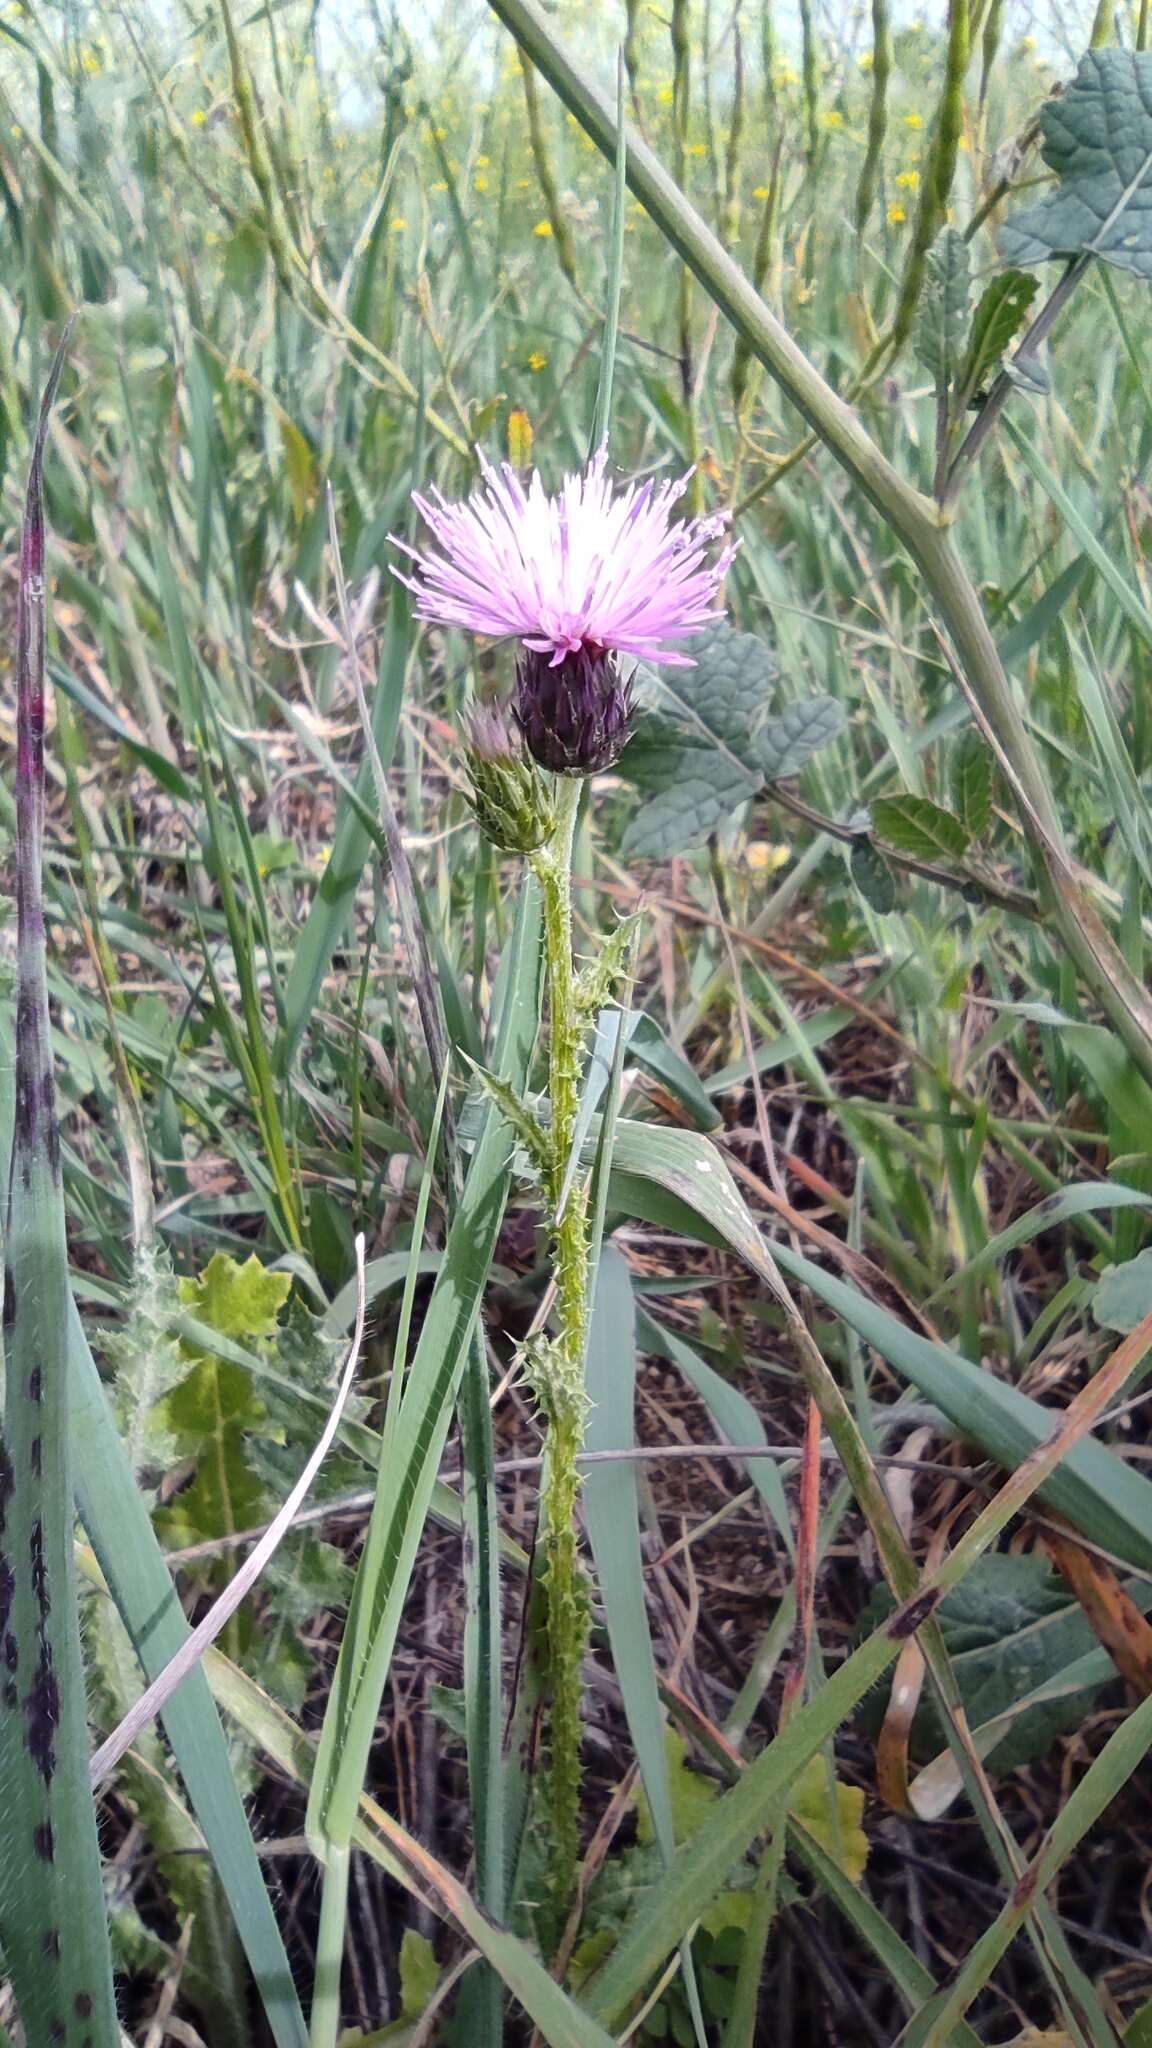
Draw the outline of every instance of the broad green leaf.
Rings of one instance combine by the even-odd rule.
[[[962,857],[968,845],[968,834],[960,820],[927,798],[906,793],[876,800],[871,807],[872,824],[876,834],[880,839],[902,852],[921,859],[956,859]]]
[[[196,1459],[196,1477],[159,1513],[159,1526],[175,1548],[259,1525],[265,1516],[267,1493],[249,1464],[246,1442],[249,1433],[266,1426],[266,1410],[256,1394],[252,1378],[243,1369],[214,1357],[205,1357],[162,1404],[164,1420],[182,1447]]]
[[[423,2016],[439,1982],[440,1968],[431,1942],[413,1927],[407,1927],[402,1936],[399,1967],[401,2016],[405,2018],[419,2019]]]
[[[621,849],[624,860],[663,859],[702,844],[756,794],[762,780],[704,741],[692,740],[654,745],[641,733],[622,757],[621,772],[638,783],[645,798],[625,828]]]
[[[1021,327],[1038,288],[1038,280],[1022,271],[1010,270],[997,275],[985,288],[975,311],[960,383],[961,392],[967,397],[979,392]]]
[[[940,1605],[940,1622],[971,1728],[1005,1719],[1000,1739],[981,1752],[992,1771],[1003,1774],[1046,1754],[1058,1734],[1081,1719],[1098,1687],[1115,1673],[1107,1655],[1093,1677],[1065,1691],[1059,1681],[1096,1647],[1096,1637],[1080,1606],[1042,1555],[995,1554],[979,1559],[963,1582]],[[935,1755],[946,1739],[933,1698],[925,1695],[912,1727],[912,1754],[921,1761]],[[887,1588],[878,1588],[861,1617],[861,1634],[867,1634],[893,1607]],[[1049,1695],[1018,1714],[1011,1710],[1046,1687]],[[1152,1606],[1152,1589],[1134,1584],[1132,1589],[1142,1605]],[[874,1726],[879,1721],[883,1700],[869,1702]]]
[[[1128,1334],[1152,1309],[1152,1248],[1148,1248],[1130,1260],[1106,1269],[1093,1293],[1090,1304],[1093,1319],[1100,1327]]]
[[[1124,2036],[1125,2048],[1152,2048],[1152,2000],[1141,2007],[1129,2023]]]
[[[951,761],[950,791],[953,809],[971,840],[979,840],[987,827],[991,807],[993,759],[990,750],[978,731],[970,729],[960,737],[953,750]]]
[[[969,311],[970,265],[968,244],[958,229],[947,225],[934,241],[925,261],[925,278],[913,334],[913,348],[918,360],[932,377],[938,392],[946,391],[955,380],[963,351]]]
[[[789,1802],[789,1816],[802,1826],[839,1865],[851,1882],[859,1883],[867,1867],[869,1844],[862,1824],[866,1798],[862,1788],[834,1781],[835,1820],[831,1810],[828,1766],[821,1755],[812,1759],[794,1783]]]
[[[639,668],[634,685],[640,710],[637,733],[621,760],[622,773],[647,793],[647,800],[627,826],[622,846],[625,857],[660,858],[702,843],[766,782],[795,774],[814,751],[836,736],[844,724],[843,708],[836,699],[821,695],[769,716],[769,703],[777,673],[772,654],[758,638],[724,625],[693,646],[694,668],[662,670]]]
[[[1070,87],[1062,96],[1048,100],[1041,115],[1044,160],[1057,175],[1057,190],[1034,206],[1012,216],[1001,231],[1001,250],[1008,263],[1028,266],[1055,257],[1071,258],[1088,252],[1146,278],[1152,278],[1152,52],[1101,48],[1087,52]]]

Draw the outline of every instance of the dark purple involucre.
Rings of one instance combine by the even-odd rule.
[[[514,714],[528,751],[540,765],[554,774],[587,777],[611,767],[619,758],[632,732],[633,706],[630,685],[621,681],[613,654],[583,646],[557,663],[525,647],[518,662]]]

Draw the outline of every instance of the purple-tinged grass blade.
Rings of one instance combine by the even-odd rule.
[[[70,1293],[47,994],[42,884],[45,692],[45,537],[41,475],[49,418],[64,360],[66,334],[46,387],[32,453],[21,547],[18,609],[16,810],[17,986],[14,1129],[5,1249],[4,1310],[6,1397],[0,1456],[0,1807],[4,1842],[0,1855],[0,1943],[27,2042],[38,2048],[118,2048],[119,2040],[95,1816],[88,1780],[88,1732],[73,1557],[72,1481],[67,1410],[67,1339]]]

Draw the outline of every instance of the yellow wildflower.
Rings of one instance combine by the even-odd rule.
[[[434,131],[434,136],[436,140],[443,141],[447,139],[448,130],[442,126],[438,126]]]
[[[191,125],[195,127],[201,127],[206,124],[207,115],[205,110],[198,108],[192,112],[190,117]]]
[[[478,193],[486,193],[489,187],[489,182],[486,176],[481,175],[476,177],[475,182],[475,188]]]
[[[391,219],[390,226],[391,232],[396,233],[402,232],[407,229],[408,223],[406,217],[398,214]]]
[[[660,88],[658,98],[661,104],[669,105],[673,103],[674,97],[672,86],[665,86]]]
[[[752,195],[755,200],[765,200],[769,197],[770,191],[770,187],[763,185],[759,185],[753,189]]]
[[[896,202],[888,206],[887,219],[890,225],[901,225],[906,219],[905,209]]]
[[[527,358],[527,368],[533,372],[539,372],[547,366],[548,359],[546,355],[538,351],[533,351]]]
[[[703,157],[705,153],[705,144],[701,142],[690,145],[688,150],[688,154],[693,157]]]
[[[923,126],[923,117],[917,112],[910,112],[904,118],[904,125],[909,128],[915,130],[920,130]]]
[[[770,875],[787,865],[792,856],[790,845],[754,840],[747,843],[745,854],[747,868],[753,873]]]
[[[919,184],[919,172],[913,168],[899,173],[895,180],[897,187],[909,191],[915,191]]]
[[[488,155],[484,154],[480,154],[477,158],[477,164],[480,169],[485,169],[489,167],[490,163],[490,159]]]
[[[441,194],[447,192],[449,188],[446,181],[442,180],[433,183],[431,187],[432,194]]]
[[[553,228],[551,222],[545,218],[536,223],[533,229],[533,234],[537,237],[544,239],[551,238],[553,234]]]
[[[838,129],[844,127],[844,115],[839,109],[830,109],[823,114],[823,126],[832,129]]]

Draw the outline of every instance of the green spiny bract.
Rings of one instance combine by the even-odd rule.
[[[555,816],[546,785],[535,763],[527,756],[501,707],[480,705],[472,710],[466,727],[465,756],[470,780],[469,801],[483,835],[500,851],[527,856],[542,846],[554,830]]]

